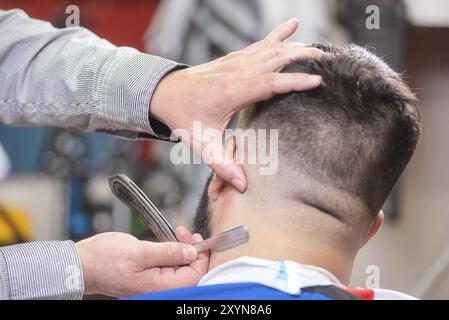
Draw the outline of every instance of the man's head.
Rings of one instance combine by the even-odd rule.
[[[277,96],[270,100],[258,104],[239,115],[239,127],[245,129],[278,129],[278,143],[279,161],[277,174],[270,176],[260,176],[256,165],[243,165],[248,179],[248,191],[244,194],[239,194],[216,177],[208,181],[199,208],[195,224],[198,231],[205,233],[222,231],[223,224],[259,220],[272,228],[273,233],[289,232],[310,239],[310,244],[325,243],[336,250],[346,250],[354,254],[380,226],[382,217],[378,214],[384,202],[415,150],[421,130],[421,116],[417,100],[400,76],[376,56],[357,46],[334,47],[325,45],[314,45],[329,54],[318,60],[311,59],[292,63],[282,72],[300,72],[322,75],[324,83],[322,87],[308,92],[297,92]],[[243,212],[237,217],[226,219],[225,215],[234,216],[230,210],[238,211],[243,208],[247,211],[257,208],[261,211],[270,210],[260,215]],[[234,148],[245,148],[231,144],[229,152],[235,152]]]

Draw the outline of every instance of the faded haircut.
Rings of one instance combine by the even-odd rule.
[[[255,183],[254,179],[263,179],[256,176],[248,177],[250,184],[257,186],[258,190],[265,187],[265,193],[272,193],[279,197],[290,197],[298,199],[329,213],[339,215],[348,210],[344,203],[345,199],[357,199],[373,217],[378,213],[391,190],[412,156],[418,142],[421,131],[421,116],[418,101],[401,77],[379,58],[358,45],[338,46],[315,44],[312,45],[328,53],[319,59],[307,59],[291,64],[282,71],[287,73],[300,72],[322,75],[324,84],[320,87],[310,91],[278,95],[271,99],[257,104],[253,107],[241,112],[239,119],[239,127],[259,129],[279,129],[279,160],[280,168],[275,185],[268,183]]]

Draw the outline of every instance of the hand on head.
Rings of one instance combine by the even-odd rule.
[[[191,149],[200,155],[204,162],[212,168],[216,174],[242,192],[246,190],[247,183],[245,175],[241,167],[226,160],[222,138],[225,129],[234,114],[256,102],[268,99],[275,95],[295,91],[301,91],[315,88],[321,84],[321,77],[300,73],[278,73],[291,62],[301,59],[320,56],[324,53],[319,49],[307,47],[299,43],[284,43],[298,28],[298,19],[291,19],[278,27],[263,40],[252,45],[240,51],[232,53],[209,63],[173,72],[167,75],[160,83],[156,89],[151,102],[151,112],[153,116],[168,126],[171,130],[184,132],[182,139]],[[194,130],[194,124],[197,120],[201,125],[201,130]],[[218,134],[211,135],[200,134],[211,129]]]

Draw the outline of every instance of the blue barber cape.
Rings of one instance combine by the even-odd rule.
[[[202,286],[171,290],[145,294],[125,299],[126,300],[335,300],[335,298],[326,295],[322,293],[302,291],[300,295],[291,295],[281,291],[256,283],[233,283],[229,284],[223,284]]]

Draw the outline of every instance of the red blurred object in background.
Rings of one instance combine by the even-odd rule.
[[[20,1],[14,0],[0,0],[0,8],[4,10],[19,8],[23,10],[32,17],[47,20],[59,27],[64,26],[65,19],[68,15],[65,12],[66,7],[70,5],[77,5],[80,9],[80,15],[81,25],[89,29],[99,36],[108,40],[114,44],[120,46],[128,46],[136,48],[142,51],[144,49],[143,40],[143,35],[151,20],[159,2],[158,0],[93,0],[74,0],[70,1],[52,0],[24,0]]]

